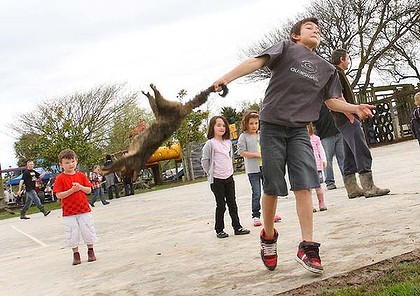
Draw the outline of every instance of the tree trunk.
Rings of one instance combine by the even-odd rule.
[[[184,175],[187,181],[190,181],[194,179],[191,162],[191,150],[189,145],[187,143],[186,147],[184,147],[182,148],[183,160],[183,165]]]
[[[152,165],[151,167],[153,174],[154,181],[155,185],[159,185],[163,184],[161,171],[160,166],[159,164],[155,164],[157,165]]]

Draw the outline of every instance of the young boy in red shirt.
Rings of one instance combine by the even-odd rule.
[[[81,263],[80,254],[78,250],[78,246],[80,241],[80,232],[88,249],[88,262],[95,261],[96,259],[93,246],[97,239],[90,207],[86,195],[90,193],[92,185],[85,174],[76,170],[78,161],[76,153],[70,149],[65,149],[59,153],[59,165],[62,167],[63,171],[56,179],[53,190],[57,197],[61,202],[66,238],[66,246],[72,248],[73,252],[73,265],[77,265]]]

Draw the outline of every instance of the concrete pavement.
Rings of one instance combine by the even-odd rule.
[[[280,234],[278,244],[279,261],[277,269],[272,272],[265,269],[259,257],[259,233],[262,227],[252,227],[250,186],[244,174],[235,176],[238,204],[242,225],[252,230],[250,235],[234,236],[227,212],[225,218],[226,230],[231,236],[226,239],[217,239],[213,230],[215,202],[207,181],[169,189],[144,193],[111,201],[111,205],[103,206],[99,203],[93,210],[96,230],[100,240],[95,246],[98,261],[87,264],[86,246],[81,245],[82,265],[72,266],[71,250],[64,248],[64,237],[60,210],[53,211],[48,217],[34,213],[29,220],[11,219],[0,221],[0,252],[2,256],[0,263],[0,295],[214,295],[273,295],[321,279],[335,275],[413,250],[420,244],[420,149],[416,140],[400,143],[372,149],[374,178],[378,186],[391,188],[391,194],[385,197],[348,199],[336,166],[335,169],[338,189],[326,192],[327,211],[314,214],[315,240],[321,242],[321,256],[325,270],[324,276],[315,276],[303,269],[294,259],[300,235],[293,194],[286,199],[279,199],[278,212],[284,220],[276,225]]]

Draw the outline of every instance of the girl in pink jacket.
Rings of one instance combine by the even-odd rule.
[[[308,132],[310,136],[310,140],[314,153],[319,179],[320,184],[324,183],[323,173],[323,169],[326,168],[327,164],[326,156],[320,138],[315,134],[313,125],[310,122],[307,126]],[[323,211],[327,210],[324,199],[324,191],[321,186],[317,188],[315,188],[318,200],[319,206],[319,211]],[[318,211],[314,207],[314,212]]]

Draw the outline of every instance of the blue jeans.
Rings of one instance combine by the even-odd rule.
[[[32,202],[34,202],[38,209],[42,212],[44,212],[44,207],[41,202],[35,190],[31,190],[26,192],[26,201],[24,207],[22,208],[22,212],[26,212],[30,207],[32,204]]]
[[[321,140],[323,148],[324,148],[327,160],[327,166],[324,170],[325,178],[325,182],[327,186],[335,183],[334,173],[333,168],[333,158],[335,154],[342,176],[344,173],[344,155],[343,136],[341,133],[337,133],[336,135],[329,137],[324,138]]]
[[[106,201],[104,191],[102,187],[99,188],[95,188],[94,190],[94,194],[92,199],[90,203],[93,204],[95,203],[97,198],[99,197],[97,196],[100,196],[102,203],[105,204],[108,202]]]
[[[248,174],[248,178],[251,185],[252,193],[252,218],[260,218],[261,214],[260,212],[261,208],[260,200],[261,198],[261,182],[263,179],[262,172],[257,172],[259,173],[252,173]]]

